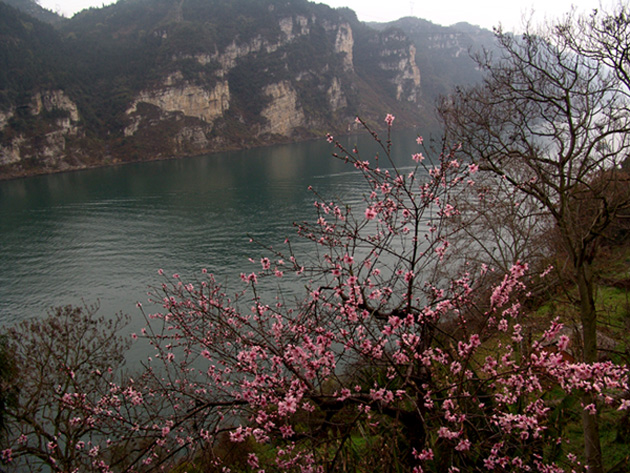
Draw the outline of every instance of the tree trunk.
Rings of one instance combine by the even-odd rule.
[[[576,269],[577,282],[580,298],[580,310],[582,326],[583,348],[583,362],[588,363],[595,363],[597,359],[597,319],[594,300],[594,292],[593,279],[589,263],[583,261]],[[589,473],[603,473],[601,446],[599,436],[598,413],[592,414],[586,410],[582,410],[582,418],[585,455]],[[582,397],[583,406],[587,406],[595,402],[594,395],[585,392]]]

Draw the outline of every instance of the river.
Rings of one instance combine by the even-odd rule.
[[[269,244],[281,244],[286,237],[296,234],[291,223],[314,219],[313,194],[307,190],[309,185],[325,196],[339,196],[347,203],[357,203],[365,189],[361,175],[353,168],[331,157],[334,148],[324,140],[182,159],[133,164],[0,182],[0,325],[7,325],[28,317],[41,317],[51,306],[99,302],[103,316],[121,311],[132,315],[131,331],[145,323],[136,307],[137,302],[146,302],[148,287],[161,282],[157,272],[161,267],[167,274],[180,273],[185,278],[205,268],[226,281],[251,268],[248,258],[262,256],[261,249],[250,242],[250,235]],[[412,164],[410,155],[418,150],[415,131],[393,134],[394,153],[403,164]],[[377,151],[369,136],[343,137],[342,142],[351,148],[356,142],[366,159]],[[297,251],[310,251],[306,243]]]

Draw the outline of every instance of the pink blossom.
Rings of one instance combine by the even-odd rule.
[[[386,115],[385,121],[389,127],[391,127],[395,118],[393,115],[389,114]]]
[[[12,462],[13,458],[12,457],[13,452],[11,448],[3,449],[0,453],[0,458],[3,462],[8,463]]]
[[[373,207],[367,207],[365,211],[365,216],[367,220],[372,220],[377,216],[377,212],[375,211]]]
[[[459,437],[460,436],[460,432],[452,431],[450,430],[446,427],[440,427],[438,430],[438,437],[448,439],[454,439]]]
[[[594,403],[592,403],[585,406],[584,405],[584,410],[588,412],[591,415],[596,415],[597,413],[597,409]]]
[[[460,451],[466,451],[470,450],[471,444],[471,442],[467,439],[462,439],[455,448],[455,450]]]
[[[414,449],[413,452],[414,457],[419,460],[423,461],[428,460],[432,460],[434,459],[434,455],[433,450],[429,448],[430,449],[426,449],[419,453]]]
[[[70,423],[71,426],[76,426],[82,423],[82,418],[80,417],[75,417],[71,419],[69,423]]]
[[[570,341],[569,337],[565,335],[561,335],[558,340],[557,346],[560,351],[565,351],[568,347]]]
[[[343,388],[340,393],[338,397],[338,398],[340,401],[344,401],[350,397],[351,396],[351,392],[349,389],[345,388]]]
[[[231,442],[268,442],[273,435],[273,449],[247,450],[266,453],[264,460],[246,452],[247,468],[257,470],[268,461],[279,471],[321,472],[327,459],[301,442],[313,432],[295,432],[294,424],[308,430],[308,422],[303,423],[321,402],[356,408],[366,429],[387,425],[387,418],[407,409],[411,399],[420,406],[429,433],[420,452],[413,451],[417,471],[440,467],[423,463],[434,459],[433,448],[449,447],[464,464],[471,451],[490,471],[547,470],[538,465],[527,440],[540,438],[549,424],[549,408],[543,400],[550,389],[592,393],[596,402],[584,408],[596,413],[596,406],[630,409],[630,400],[625,400],[627,371],[607,363],[574,363],[543,347],[555,341],[560,352],[570,343],[557,320],[530,349],[516,351],[513,341],[523,341],[525,330],[519,325],[526,288],[523,280],[528,266],[519,262],[487,292],[492,304],[487,313],[475,316],[476,289],[487,282],[482,277],[489,269],[483,265],[480,275],[472,265],[448,281],[451,265],[439,265],[450,248],[444,218],[459,215],[458,191],[470,192],[465,180],[479,168],[460,160],[455,152],[445,151],[431,173],[404,174],[394,168],[382,170],[335,142],[340,158],[357,167],[366,181],[364,201],[359,194],[351,205],[318,197],[311,222],[297,225],[299,236],[318,246],[303,267],[298,264],[299,245],[271,249],[273,257],[249,260],[263,271],[242,275],[241,291],[234,295],[207,276],[205,287],[169,281],[151,296],[166,308],[154,317],[165,324],[165,330],[149,330],[147,336],[161,354],[158,359],[166,373],[159,384],[163,391],[137,383],[122,387],[113,385],[96,413],[77,411],[81,425],[96,424],[107,414],[109,422],[131,423],[127,418],[134,405],[151,400],[170,402],[169,419],[134,421],[133,436],[153,435],[152,446],[206,444],[217,434],[213,429],[224,429],[241,419],[247,425],[231,429]],[[261,275],[282,275],[285,260],[290,270],[305,274],[299,297],[286,297],[281,288],[272,295],[253,285]],[[345,385],[354,376],[336,377],[356,360],[367,368],[378,367],[369,384]],[[447,343],[432,339],[430,327],[451,328],[456,331]],[[62,397],[68,408],[90,409],[91,398]],[[479,415],[488,415],[479,436],[468,438],[469,428]],[[203,426],[187,424],[189,412],[196,414],[217,416]],[[349,435],[359,434],[344,416],[339,416],[340,428]],[[479,395],[479,379],[473,375],[473,366],[479,369],[488,399]],[[486,433],[494,432],[505,441],[495,443]],[[158,455],[148,451],[144,457],[155,463]],[[411,157],[418,163],[426,158],[419,152]],[[444,270],[437,279],[430,276],[435,269]],[[385,122],[391,128],[395,117],[388,115]],[[487,347],[481,348],[486,336],[490,336]]]
[[[449,246],[449,242],[444,242],[444,244],[440,247],[436,248],[435,251],[438,256],[440,261],[442,261],[444,257]]]
[[[247,428],[248,429],[244,429],[241,425],[235,431],[231,432],[230,433],[230,440],[235,443],[240,443],[245,441],[246,437],[250,435],[251,433],[251,429]]]
[[[258,468],[259,466],[259,461],[257,456],[253,453],[249,453],[247,462],[248,464],[251,468]]]
[[[528,268],[528,265],[517,262],[510,270],[510,274],[505,276],[501,284],[495,288],[491,297],[491,301],[492,305],[499,307],[503,306],[509,300],[509,296],[513,291],[517,287],[520,285],[518,279],[522,277]]]
[[[296,397],[292,395],[288,395],[286,398],[278,403],[278,414],[283,417],[292,414],[296,412],[298,405],[298,401]]]
[[[540,275],[541,278],[543,278],[547,276],[554,268],[553,265],[549,265]]]
[[[292,426],[287,424],[288,425],[283,425],[280,427],[280,431],[282,435],[283,438],[289,438],[293,436],[294,435],[294,431]]]
[[[381,401],[386,404],[391,402],[394,400],[394,396],[392,392],[383,388],[378,390],[370,389],[370,395],[371,399],[375,401]]]

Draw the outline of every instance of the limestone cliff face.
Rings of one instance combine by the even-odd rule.
[[[270,41],[259,35],[249,41],[243,42],[235,40],[221,51],[217,51],[211,56],[196,56],[201,64],[207,64],[211,62],[217,62],[220,66],[217,75],[221,77],[225,76],[232,69],[236,66],[238,59],[262,52],[269,54],[292,42],[297,38],[310,34],[310,23],[313,19],[310,20],[303,16],[281,18],[278,22],[279,29],[284,34],[276,41]]]
[[[308,35],[310,33],[309,22],[308,18],[301,15],[297,15],[296,17],[287,17],[283,18],[279,21],[279,25],[281,30],[285,36],[286,41],[293,41],[296,37]]]
[[[63,111],[68,113],[70,123],[75,123],[79,121],[79,115],[77,105],[68,98],[62,90],[52,90],[51,91],[39,92],[34,95],[31,105],[30,110],[33,115],[40,115],[44,110],[50,112],[55,109]]]
[[[28,159],[35,159],[47,167],[54,169],[65,169],[69,167],[65,160],[67,152],[68,139],[75,137],[80,133],[79,123],[80,118],[77,105],[61,90],[48,90],[35,93],[29,102],[24,106],[19,120],[24,123],[22,131],[16,133],[0,147],[0,165],[12,165],[19,164]],[[15,110],[0,114],[0,133],[10,126],[10,119],[18,119]]]
[[[340,53],[344,55],[343,64],[346,71],[353,71],[354,69],[353,58],[354,42],[351,25],[345,23],[341,23],[338,28],[335,44],[335,52]]]
[[[396,97],[399,101],[404,100],[411,102],[417,102],[420,94],[421,78],[420,71],[415,61],[416,49],[414,45],[409,45],[408,53],[399,61],[397,69],[399,72],[393,80],[397,87]]]
[[[418,102],[421,92],[421,75],[415,59],[416,55],[416,49],[414,45],[410,43],[405,35],[396,29],[391,32],[384,34],[381,39],[381,42],[384,47],[380,52],[380,57],[379,66],[384,70],[393,72],[395,74],[389,81],[396,86],[396,97],[398,101]]]
[[[9,144],[0,147],[0,165],[12,165],[18,163],[22,160],[21,146],[26,142],[24,137],[20,135],[12,139]]]
[[[334,111],[347,107],[347,100],[342,88],[340,79],[338,77],[334,77],[331,86],[328,88],[327,93],[328,102],[331,110]]]
[[[259,113],[260,122],[250,123],[251,136],[258,137],[270,135],[286,137],[294,136],[296,129],[305,129],[309,124],[301,103],[309,98],[300,95],[298,89],[307,90],[311,94],[320,94],[330,113],[347,108],[348,102],[345,90],[354,71],[353,57],[354,41],[350,23],[321,21],[315,16],[294,15],[279,18],[277,28],[279,33],[274,40],[257,35],[245,42],[235,38],[220,50],[215,46],[215,53],[174,54],[172,61],[193,60],[201,66],[209,66],[210,74],[198,80],[216,84],[210,88],[185,78],[181,71],[173,72],[158,85],[144,90],[136,95],[126,111],[128,122],[124,129],[124,136],[129,138],[153,132],[159,121],[167,121],[177,130],[171,138],[170,145],[174,153],[190,147],[202,151],[212,150],[212,144],[207,136],[213,131],[215,122],[232,112],[243,120],[240,110],[231,110],[234,95],[229,80],[237,67],[252,62],[251,72],[263,61],[271,67],[274,61],[281,60],[289,61],[287,49],[293,44],[306,38],[314,31],[323,31],[330,39],[331,57],[338,62],[345,76],[321,77],[333,65],[328,62],[322,70],[300,69],[291,74],[291,63],[284,65],[283,77],[274,82],[265,70],[260,71],[262,85],[257,87],[255,83],[247,87],[246,93],[262,103]],[[188,120],[174,120],[173,114],[198,120],[199,124]],[[236,99],[242,107],[243,101]],[[319,127],[323,124],[310,123]],[[155,109],[147,108],[151,104]]]
[[[261,132],[286,136],[290,136],[295,128],[305,126],[305,118],[304,113],[298,105],[298,99],[297,94],[288,81],[281,82],[269,85],[264,88],[264,94],[271,98],[270,104],[262,111],[261,115],[267,120],[267,124],[263,128]]]
[[[7,124],[13,115],[14,113],[14,109],[12,108],[7,111],[4,111],[0,110],[0,130],[4,129],[4,128]]]
[[[211,126],[216,119],[220,117],[230,108],[230,93],[228,82],[224,80],[218,83],[211,90],[183,81],[181,74],[174,74],[166,78],[162,86],[151,90],[145,90],[139,94],[126,112],[133,122],[123,130],[126,137],[134,134],[140,125],[142,118],[138,113],[138,103],[144,103],[154,105],[163,112],[178,113],[201,120]]]
[[[217,52],[212,56],[212,60],[216,61],[221,65],[218,75],[223,76],[236,66],[238,59],[245,57],[251,54],[263,51],[271,53],[277,50],[281,43],[271,43],[259,36],[250,41],[242,43],[234,41],[227,46],[221,53]]]
[[[427,104],[434,103],[438,97],[450,94],[455,87],[471,85],[482,80],[483,74],[469,53],[480,52],[484,50],[492,53],[496,51],[497,44],[493,32],[482,28],[464,23],[443,27],[422,19],[408,17],[390,23],[370,24],[375,28],[382,32],[393,29],[402,30],[417,49],[417,63],[422,73],[422,102]]]

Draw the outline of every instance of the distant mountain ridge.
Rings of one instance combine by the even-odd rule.
[[[36,2],[32,0],[1,0],[6,4],[24,12],[33,17],[43,22],[46,22],[52,24],[58,24],[64,21],[66,19],[56,13],[42,7]]]
[[[103,8],[85,10],[67,20],[27,0],[1,0],[0,5],[0,61],[8,67],[0,69],[0,178],[133,161],[185,156],[321,136],[327,132],[342,133],[352,132],[356,114],[380,127],[384,114],[395,113],[406,125],[433,122],[432,105],[436,94],[447,92],[438,68],[444,68],[453,84],[470,72],[472,61],[457,56],[464,41],[485,41],[485,35],[439,27],[418,19],[404,19],[388,24],[364,25],[350,9],[334,9],[304,0],[124,0]]]
[[[414,44],[417,50],[416,61],[422,73],[423,79],[422,87],[424,94],[434,100],[439,96],[448,94],[454,87],[480,81],[482,76],[471,56],[485,49],[491,50],[495,47],[494,32],[466,23],[458,23],[447,27],[441,26],[419,18],[406,17],[395,21],[386,23],[368,23],[368,25],[380,31],[390,28],[398,28],[404,32]]]

